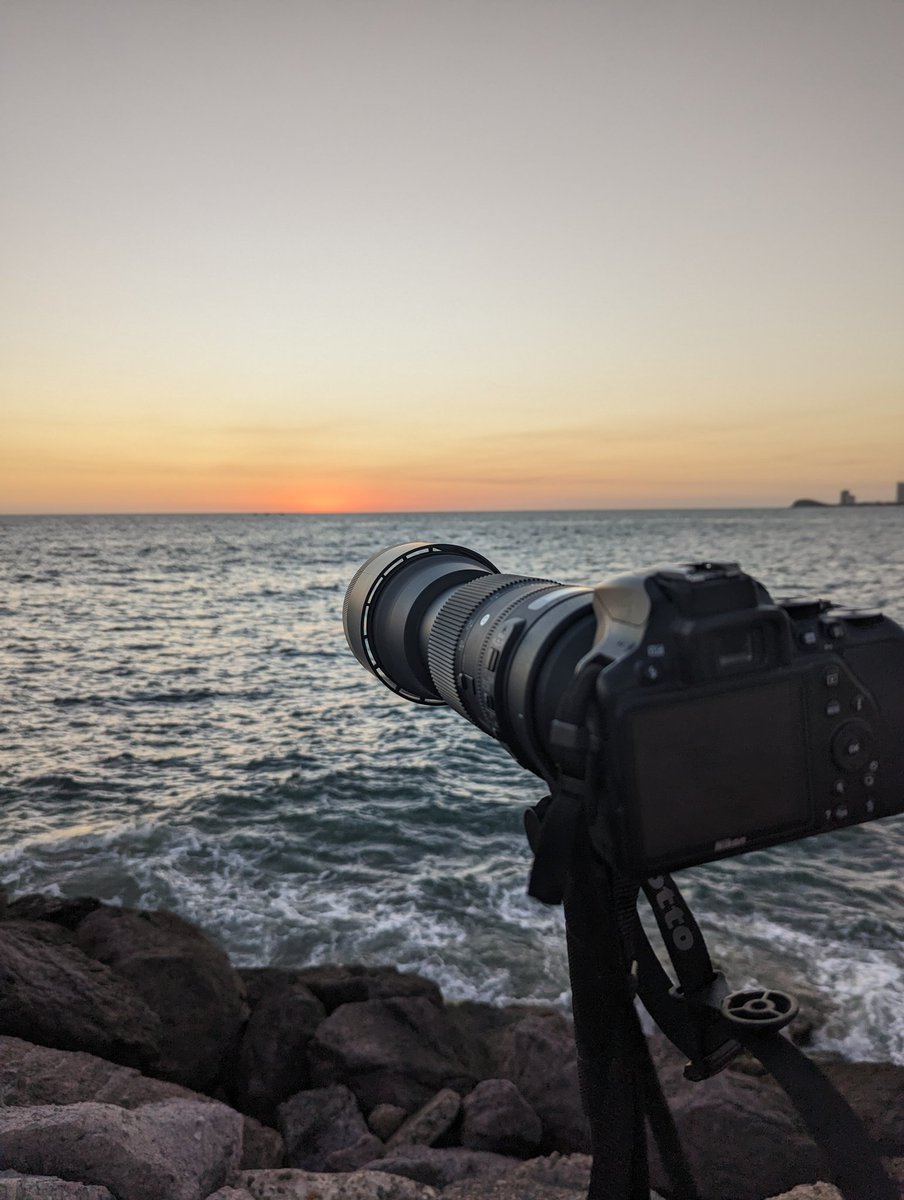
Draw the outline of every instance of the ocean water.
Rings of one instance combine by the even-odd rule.
[[[529,856],[522,832],[522,810],[543,795],[543,787],[492,741],[448,709],[427,709],[398,699],[364,671],[346,649],[340,620],[345,585],[363,560],[382,546],[421,538],[457,542],[484,553],[502,570],[585,584],[627,568],[670,559],[736,559],[777,595],[818,594],[851,604],[877,605],[904,622],[904,509],[852,509],[323,516],[60,517],[0,518],[0,881],[14,892],[39,889],[177,911],[215,933],[239,964],[297,965],[330,961],[391,962],[434,978],[450,998],[567,1002],[568,982],[561,914],[525,896]],[[819,1019],[818,1047],[843,1056],[904,1061],[904,821],[903,816],[682,872],[678,877],[733,987],[754,981],[793,990]]]

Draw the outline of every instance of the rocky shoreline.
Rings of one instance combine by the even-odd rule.
[[[8,900],[0,889],[0,1200],[424,1200],[578,1200],[587,1194],[589,1135],[580,1105],[572,1027],[560,1012],[536,1007],[445,1003],[434,982],[387,967],[323,966],[237,970],[210,936],[172,913],[118,908],[93,899],[27,895]],[[680,1056],[660,1037],[651,1039],[653,1053],[703,1200],[760,1200],[789,1192],[794,1200],[836,1200],[819,1156],[782,1092],[749,1061],[742,1060],[702,1085],[684,1081]],[[904,1189],[904,1066],[831,1062],[823,1067],[862,1118],[871,1139]],[[661,1171],[654,1160],[652,1183],[667,1194]]]

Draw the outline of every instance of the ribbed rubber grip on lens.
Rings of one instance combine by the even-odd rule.
[[[428,669],[436,690],[447,704],[467,719],[471,719],[465,707],[460,693],[455,666],[456,652],[461,635],[468,621],[482,603],[494,594],[519,584],[545,581],[536,580],[519,575],[506,575],[501,573],[481,576],[459,587],[440,609],[429,636],[428,647]]]

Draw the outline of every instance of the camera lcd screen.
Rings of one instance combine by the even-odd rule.
[[[630,740],[637,797],[637,818],[645,857],[653,861],[694,849],[805,824],[809,812],[802,705],[797,683],[785,682],[642,709],[630,715]]]

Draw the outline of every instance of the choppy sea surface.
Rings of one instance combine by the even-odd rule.
[[[449,710],[424,708],[397,698],[361,669],[345,645],[340,616],[345,585],[364,558],[385,545],[426,538],[469,545],[507,571],[584,584],[647,562],[707,558],[738,560],[776,595],[818,594],[856,605],[877,605],[904,622],[904,509],[849,509],[320,516],[0,517],[0,879],[13,892],[38,889],[176,911],[213,932],[240,965],[334,962],[391,963],[432,976],[451,999],[567,1001],[568,981],[561,915],[525,896],[529,856],[522,832],[522,810],[543,795],[542,784],[511,761],[502,748]],[[841,1056],[904,1061],[904,816],[681,872],[678,877],[733,987],[754,981],[795,991],[821,1021],[817,1046]]]

